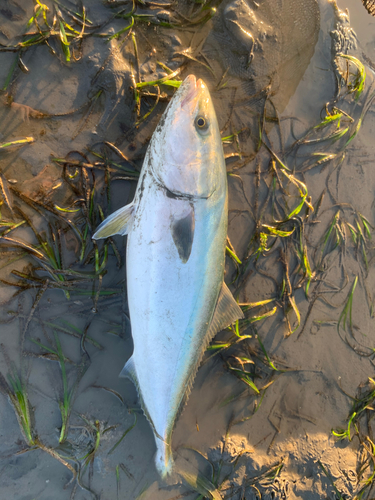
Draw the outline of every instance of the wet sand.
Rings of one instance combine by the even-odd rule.
[[[1,332],[0,373],[18,373],[24,381],[32,409],[33,438],[40,448],[30,450],[7,396],[0,393],[0,496],[19,500],[76,499],[160,499],[197,498],[199,492],[216,499],[298,499],[355,498],[365,488],[364,498],[372,498],[372,485],[364,483],[373,473],[371,412],[358,404],[349,437],[339,440],[330,431],[348,428],[348,417],[353,414],[353,397],[368,394],[375,388],[367,379],[374,376],[373,290],[375,277],[373,267],[374,185],[374,76],[375,22],[358,0],[338,0],[338,8],[350,10],[350,23],[331,1],[285,0],[276,3],[264,0],[257,9],[253,2],[223,2],[212,20],[177,30],[135,20],[139,69],[131,36],[107,41],[108,37],[88,37],[75,47],[75,59],[67,64],[57,34],[51,42],[55,56],[45,44],[26,50],[10,81],[6,81],[17,52],[0,52],[0,85],[5,87],[0,108],[0,143],[31,136],[35,143],[1,150],[2,193],[1,220],[12,221],[11,205],[16,220],[32,218],[35,234],[26,223],[5,235],[41,249],[36,233],[54,246],[63,257],[55,268],[93,274],[95,270],[95,249],[90,241],[91,225],[100,223],[99,204],[106,215],[131,201],[149,139],[168,100],[163,94],[151,115],[137,126],[132,80],[151,81],[166,75],[158,60],[174,71],[183,64],[179,79],[192,72],[209,83],[223,137],[237,133],[239,142],[224,143],[229,176],[229,238],[242,265],[227,257],[226,281],[241,304],[270,300],[269,304],[249,310],[239,333],[251,336],[226,349],[208,351],[187,404],[174,430],[172,445],[178,469],[202,478],[195,487],[176,474],[167,484],[160,480],[154,466],[155,443],[150,426],[142,413],[133,384],[117,376],[133,350],[126,298],[125,239],[117,237],[108,249],[108,262],[100,243],[97,277],[64,275],[64,281],[42,268],[40,261],[1,241]],[[9,1],[0,11],[1,44],[17,44],[33,9]],[[344,93],[355,79],[356,67],[350,64],[346,83],[335,70],[333,60],[342,51],[365,63],[367,75],[362,95]],[[65,442],[59,445],[63,385],[59,341],[73,403]],[[295,142],[325,118],[325,103],[331,116],[342,109],[341,128],[318,128],[305,139],[316,141],[296,147]],[[97,1],[88,4],[87,17],[99,26],[116,12]],[[198,20],[208,12],[182,1],[175,8],[187,18]],[[97,31],[111,35],[130,23],[128,19],[113,19]],[[301,194],[285,172],[308,188],[307,204],[291,217],[301,200]],[[155,97],[142,97],[141,117],[151,110]],[[262,224],[293,233],[288,237],[274,237]],[[229,343],[234,332],[220,332],[212,344]],[[261,232],[268,234],[267,247],[255,258]],[[321,141],[322,137],[347,127],[349,131],[334,140]],[[297,250],[301,248],[311,267],[311,281]],[[259,124],[264,117],[263,140],[268,145],[259,148]],[[165,9],[153,6],[151,13],[166,21]],[[103,144],[106,140],[118,147],[130,162]],[[19,288],[8,285],[12,280],[26,289],[12,298]],[[82,241],[87,223],[87,248],[82,251]],[[66,168],[51,157],[70,160]],[[160,86],[161,91],[172,95],[173,89]],[[346,305],[352,289],[352,310]],[[339,60],[345,77],[346,61]],[[253,318],[266,314],[270,317],[257,321]],[[55,206],[77,211],[64,213]],[[289,169],[283,173],[279,158]]]

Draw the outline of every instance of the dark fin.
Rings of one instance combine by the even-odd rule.
[[[191,392],[194,381],[199,367],[209,344],[213,338],[217,333],[236,321],[245,317],[242,311],[226,284],[223,282],[218,298],[212,319],[206,335],[203,341],[201,349],[195,365],[191,373],[184,396],[181,402],[175,421],[175,423],[182,412]]]
[[[116,234],[122,235],[126,235],[129,231],[130,227],[132,223],[134,210],[135,206],[134,203],[131,203],[116,211],[105,219],[98,227],[95,233],[92,238],[95,240],[100,239],[107,238]]]
[[[192,205],[190,205],[191,209],[188,215],[181,219],[177,220],[173,220],[171,226],[171,230],[172,236],[180,258],[183,263],[187,262],[190,256],[193,243],[195,225],[195,221],[194,210]]]

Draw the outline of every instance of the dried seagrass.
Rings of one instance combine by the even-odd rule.
[[[363,4],[367,10],[369,14],[373,15],[375,18],[375,0],[362,0]]]

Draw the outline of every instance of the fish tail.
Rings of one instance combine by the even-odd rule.
[[[173,456],[171,448],[170,442],[165,441],[157,437],[156,442],[157,450],[155,456],[155,461],[156,467],[163,480],[172,473],[173,465],[174,465]]]

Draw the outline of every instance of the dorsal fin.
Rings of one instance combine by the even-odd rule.
[[[245,317],[241,309],[235,300],[227,285],[223,282],[216,305],[213,316],[208,329],[195,365],[191,373],[184,396],[181,402],[175,421],[176,422],[184,407],[188,399],[199,367],[209,344],[213,338],[217,333],[236,321]]]
[[[133,220],[133,215],[135,207],[134,201],[116,211],[107,217],[98,227],[95,233],[92,238],[95,240],[100,239],[107,238],[117,234],[121,235],[125,235],[128,233]]]
[[[235,300],[227,285],[223,282],[214,313],[210,326],[209,330],[210,340],[207,342],[210,342],[215,334],[228,326],[233,323],[238,319],[244,318],[244,315],[241,309]]]

